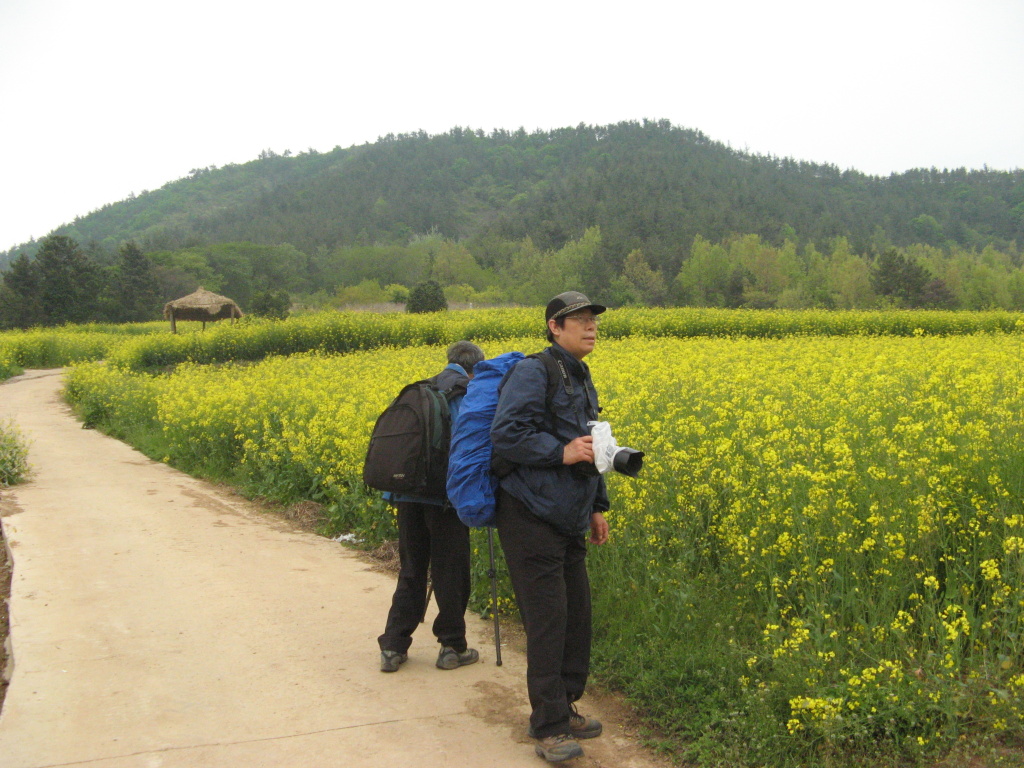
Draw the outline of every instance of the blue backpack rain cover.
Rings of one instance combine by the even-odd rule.
[[[447,492],[450,503],[454,506],[461,521],[469,527],[493,526],[494,522],[498,479],[491,471],[492,446],[490,432],[499,397],[499,386],[510,369],[526,356],[516,350],[476,364],[452,432],[447,481]]]

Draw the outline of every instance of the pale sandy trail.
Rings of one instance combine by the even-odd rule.
[[[437,647],[426,625],[418,631],[408,663],[396,674],[379,673],[376,643],[395,582],[337,543],[295,529],[236,496],[150,460],[120,442],[82,428],[59,398],[60,372],[34,371],[0,385],[0,419],[13,419],[31,443],[32,479],[0,495],[0,516],[15,561],[10,609],[13,673],[0,720],[0,768],[171,766],[378,767],[543,766],[528,738],[524,658],[512,649],[503,650],[504,666],[496,667],[485,622],[469,616],[471,643],[481,651],[482,663],[449,672],[434,668]],[[605,718],[606,735],[584,744],[588,755],[569,765],[647,768],[661,764],[626,734],[618,707],[585,698],[583,709]]]

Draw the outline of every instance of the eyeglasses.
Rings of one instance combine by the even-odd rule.
[[[590,314],[582,315],[571,314],[566,316],[566,319],[573,320],[583,325],[590,325],[588,324],[600,325],[601,319],[599,316]]]

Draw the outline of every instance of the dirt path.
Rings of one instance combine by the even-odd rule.
[[[503,650],[504,666],[496,667],[485,621],[470,619],[470,643],[481,650],[482,663],[450,672],[435,669],[436,645],[425,626],[417,634],[408,663],[396,674],[379,673],[376,645],[394,582],[336,543],[296,529],[235,496],[152,461],[119,442],[79,426],[59,398],[60,372],[34,371],[0,385],[0,419],[12,418],[30,441],[31,480],[0,495],[0,521],[14,561],[10,608],[11,681],[0,717],[0,768],[82,765],[110,768],[129,766],[294,766],[304,768],[381,766],[541,766],[528,737],[524,658],[512,649]],[[653,768],[662,763],[637,746],[612,702],[587,698],[583,709],[605,718],[606,735],[585,744],[587,755],[572,765]]]

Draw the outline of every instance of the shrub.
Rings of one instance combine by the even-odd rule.
[[[415,286],[410,293],[406,308],[408,313],[423,313],[443,311],[448,309],[447,300],[441,287],[436,281],[429,280]]]
[[[12,422],[0,422],[0,487],[7,487],[23,480],[28,472],[28,448],[20,433]]]
[[[22,373],[23,369],[16,365],[13,361],[6,359],[0,354],[0,381],[2,381]]]
[[[257,292],[253,297],[251,307],[251,313],[256,316],[277,319],[284,319],[288,317],[291,305],[291,299],[287,291],[283,290],[269,290]]]

